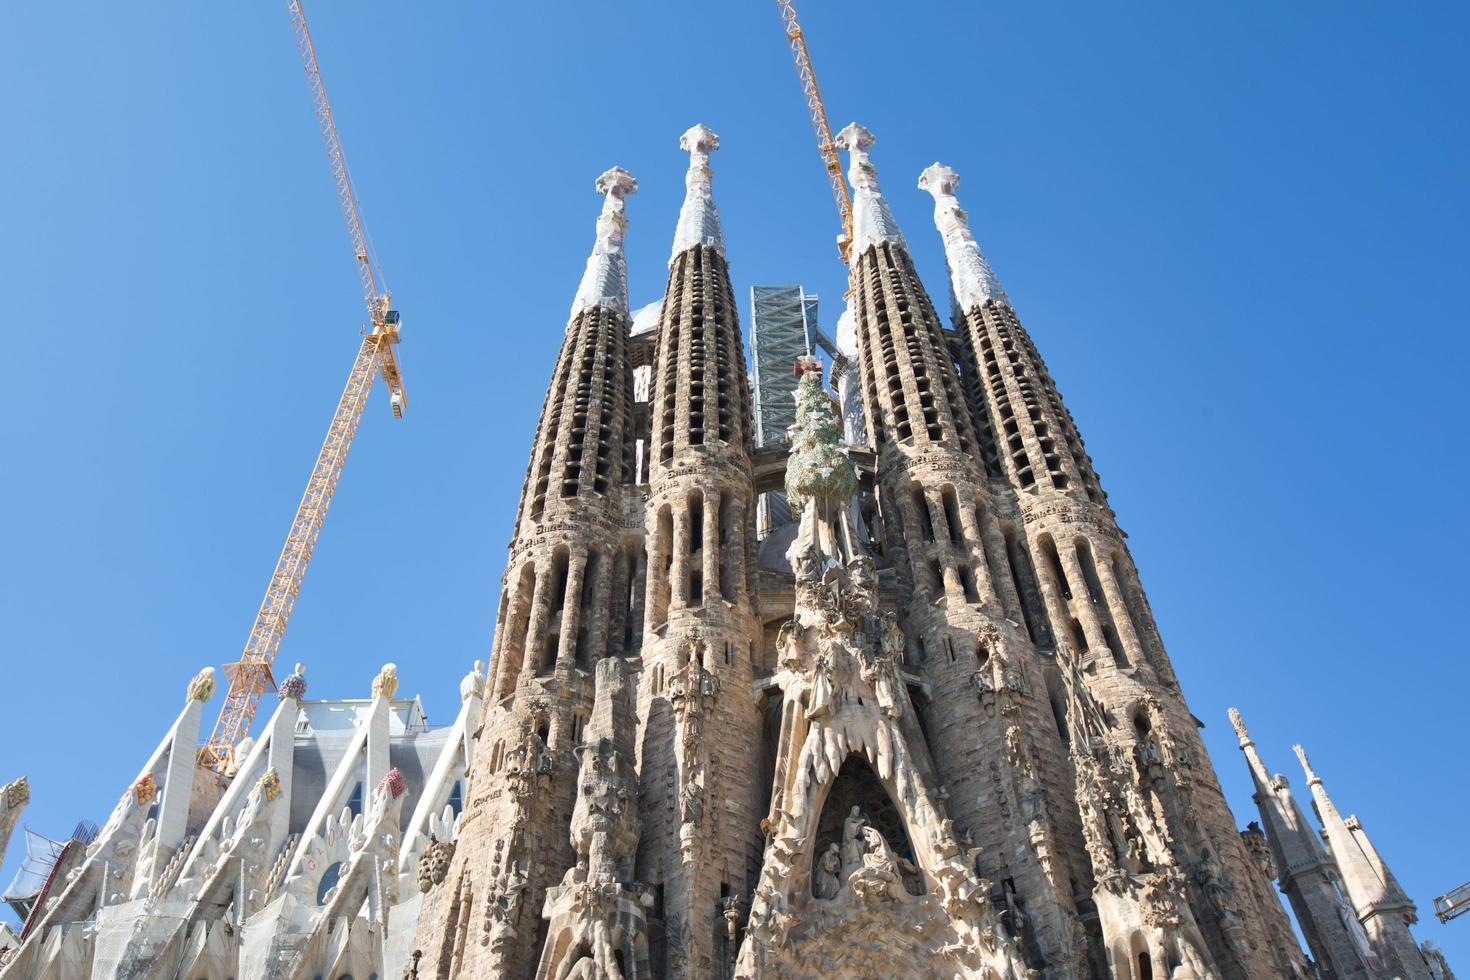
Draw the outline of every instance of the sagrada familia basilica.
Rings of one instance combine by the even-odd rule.
[[[1270,771],[1239,714],[1230,715],[1255,784],[1258,821],[1239,829],[1164,648],[1123,536],[1069,411],[969,228],[954,171],[937,163],[920,174],[947,257],[954,316],[946,326],[919,278],[870,156],[874,136],[856,124],[842,132],[854,202],[850,297],[829,367],[806,355],[789,367],[796,419],[782,445],[761,440],[709,160],[720,139],[701,125],[682,135],[690,161],[661,303],[630,309],[624,243],[635,178],[617,167],[597,178],[603,206],[534,438],[502,586],[492,653],[460,681],[460,710],[449,727],[430,727],[417,700],[397,697],[398,668],[383,666],[364,700],[310,700],[302,665],[282,681],[275,711],[222,779],[196,762],[201,720],[215,684],[209,669],[188,683],[182,710],[100,831],[63,843],[25,901],[22,932],[1,937],[4,980],[495,978],[630,980],[637,978],[943,978],[1116,980],[1446,980],[1444,957],[1414,941],[1415,908],[1356,818],[1342,816],[1299,748],[1306,792]],[[5,789],[0,829],[7,837],[28,792],[22,782]],[[1308,947],[1303,951],[1275,888],[1285,894]]]

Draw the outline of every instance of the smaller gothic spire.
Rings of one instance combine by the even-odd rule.
[[[597,223],[596,240],[571,308],[570,318],[574,318],[585,309],[601,306],[626,314],[629,309],[624,241],[627,224],[624,197],[637,192],[637,180],[623,168],[613,167],[597,178],[594,189],[605,198]]]
[[[1232,706],[1228,711],[1229,718],[1238,737],[1240,747],[1245,756],[1257,784],[1258,793],[1268,792],[1274,783],[1268,770],[1259,754],[1240,713]]]
[[[709,245],[724,256],[725,246],[717,208],[712,197],[712,170],[709,164],[709,153],[720,148],[720,137],[702,124],[695,124],[680,137],[679,146],[691,155],[686,178],[686,196],[681,207],[673,243],[671,261],[688,248],[698,245]]]
[[[1299,744],[1293,746],[1293,751],[1297,756],[1306,776],[1308,786],[1312,786],[1321,785],[1322,781],[1311,766],[1303,746]]]
[[[851,123],[836,135],[835,142],[849,152],[848,182],[853,186],[853,240],[849,256],[850,263],[856,263],[869,246],[881,241],[888,241],[906,247],[902,234],[887,202],[883,196],[868,151],[874,144],[875,138],[871,132],[857,123]]]
[[[1007,295],[970,230],[967,213],[962,209],[954,192],[960,181],[959,173],[937,162],[924,170],[918,181],[918,187],[932,195],[935,201],[934,221],[943,239],[956,319],[960,319],[969,310],[990,300],[1008,303]]]

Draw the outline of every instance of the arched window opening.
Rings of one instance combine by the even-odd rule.
[[[546,600],[548,611],[546,631],[535,654],[535,672],[538,677],[552,674],[560,645],[563,611],[566,605],[569,554],[565,547],[555,549],[544,586],[548,590]]]
[[[1104,595],[1095,564],[1091,547],[1087,539],[1078,537],[1074,542],[1078,560],[1081,567],[1088,595],[1094,604],[1102,605],[1104,601]]]
[[[1105,641],[1116,664],[1121,667],[1127,667],[1131,665],[1116,629],[1110,622],[1105,622],[1102,627]]]
[[[339,861],[328,866],[323,873],[318,886],[316,898],[318,906],[324,906],[331,897],[339,882],[343,863]]]
[[[950,542],[956,546],[962,546],[964,542],[964,534],[956,492],[953,486],[946,485],[941,492],[942,505]]]
[[[1065,697],[1058,673],[1055,668],[1048,668],[1044,673],[1048,698],[1055,726],[1059,737],[1064,745],[1071,743],[1066,719],[1067,714]]]
[[[1113,552],[1110,562],[1114,581],[1123,599],[1124,613],[1130,621],[1134,635],[1142,642],[1144,635],[1144,624],[1148,621],[1137,594],[1131,586],[1132,579],[1128,572],[1124,558],[1120,552]]]
[[[729,490],[722,490],[720,497],[719,529],[720,539],[720,593],[725,600],[734,603],[738,592],[738,571],[742,562],[737,560],[743,550],[744,540],[744,508],[736,505]]]
[[[529,637],[531,605],[535,582],[535,563],[527,562],[521,569],[513,590],[513,598],[508,608],[508,622],[504,625],[508,635],[506,641],[502,644],[500,654],[505,660],[502,674],[497,679],[496,696],[508,694],[516,685],[523,662]]]
[[[671,507],[667,504],[659,509],[652,557],[656,574],[654,594],[648,597],[650,607],[647,611],[649,624],[655,628],[667,621],[671,587],[673,524]]]
[[[914,862],[914,851],[900,812],[873,771],[860,756],[852,755],[841,766],[822,810],[816,833],[811,880],[813,895],[819,899],[834,898],[847,886],[846,878],[874,849],[885,849],[895,859],[905,891],[913,895],[924,895],[924,881]],[[876,830],[882,843],[870,839],[867,829]]]
[[[1063,597],[1070,601],[1073,597],[1072,590],[1059,556],[1056,544],[1050,535],[1043,535],[1037,540],[1043,553],[1047,568],[1052,576],[1053,582]]]
[[[980,603],[980,598],[974,574],[970,566],[962,564],[958,568],[959,574],[967,602],[972,603]]]
[[[1029,554],[1012,528],[1006,528],[1003,533],[1008,567],[1017,587],[1021,600],[1023,619],[1033,643],[1039,647],[1049,648],[1054,645],[1049,623],[1042,604]]]
[[[593,648],[598,640],[596,634],[589,628],[593,602],[606,562],[602,550],[594,547],[590,549],[584,566],[576,604],[581,613],[578,617],[574,651],[574,659],[577,667],[584,670],[590,669],[594,656]]]
[[[456,816],[462,812],[463,808],[463,781],[457,779],[453,785],[447,800],[447,804]]]
[[[1086,634],[1078,619],[1074,618],[1070,620],[1070,630],[1074,647],[1078,654],[1087,654],[1089,650]]]
[[[703,606],[703,564],[704,518],[703,495],[700,490],[690,492],[687,503],[689,521],[688,604],[692,609]]]
[[[912,491],[913,502],[919,524],[919,528],[922,540],[931,542],[935,540],[935,533],[931,515],[928,506],[927,501],[922,489],[916,486]]]
[[[347,801],[347,808],[354,817],[362,815],[363,809],[364,791],[363,784],[360,780],[355,785]]]
[[[1146,951],[1140,951],[1137,956],[1138,970],[1139,980],[1152,980],[1153,976],[1153,971],[1150,954]]]

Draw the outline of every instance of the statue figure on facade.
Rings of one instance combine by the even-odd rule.
[[[814,896],[819,899],[834,899],[841,887],[842,880],[843,862],[840,846],[834,841],[821,856],[815,873],[813,889]]]

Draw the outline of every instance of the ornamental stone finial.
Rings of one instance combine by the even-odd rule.
[[[1246,728],[1245,724],[1241,715],[1236,708],[1232,707],[1228,709],[1228,715],[1232,725],[1236,732],[1242,747],[1246,747],[1254,744]]]
[[[600,306],[626,314],[628,309],[626,258],[624,248],[627,221],[624,198],[637,192],[638,182],[632,174],[620,167],[613,167],[601,174],[594,183],[595,190],[605,198],[596,226],[596,239],[571,309],[572,320],[584,310]]]
[[[725,250],[722,230],[717,209],[712,196],[712,170],[709,164],[709,153],[720,148],[720,137],[702,124],[696,124],[680,136],[679,147],[690,154],[690,163],[685,177],[686,194],[680,210],[670,261],[689,248],[697,245],[713,247],[723,255]]]
[[[395,664],[389,663],[383,666],[372,681],[371,690],[373,698],[381,697],[392,699],[398,688],[398,680]]]
[[[277,689],[278,698],[283,701],[289,699],[300,700],[304,695],[307,689],[305,677],[305,666],[299,662],[294,665],[293,671],[284,678]]]
[[[0,791],[0,802],[8,807],[17,809],[30,801],[30,789],[27,777],[23,776],[2,787],[4,791]]]
[[[631,173],[620,167],[615,166],[606,171],[597,178],[594,184],[595,190],[600,194],[619,201],[628,196],[636,193],[638,189],[638,181]]]
[[[936,161],[928,167],[921,173],[918,184],[919,188],[933,195],[953,195],[954,190],[958,187],[960,180],[960,175],[951,168]]]
[[[482,662],[476,659],[473,664],[473,669],[461,680],[460,691],[462,702],[472,697],[483,696],[485,681]]]
[[[918,187],[933,196],[935,203],[934,220],[943,240],[949,274],[955,319],[960,319],[971,309],[991,300],[1008,302],[1005,292],[973,235],[967,215],[954,193],[961,176],[951,168],[937,162],[924,170],[918,181]]]
[[[680,148],[692,154],[706,154],[720,148],[720,136],[701,123],[697,123],[681,135],[679,143]]]
[[[192,678],[187,689],[187,699],[193,701],[207,702],[212,696],[216,687],[214,667],[205,667]]]
[[[872,132],[860,124],[853,122],[844,127],[834,138],[836,143],[850,152],[865,155],[874,144],[876,139]]]

